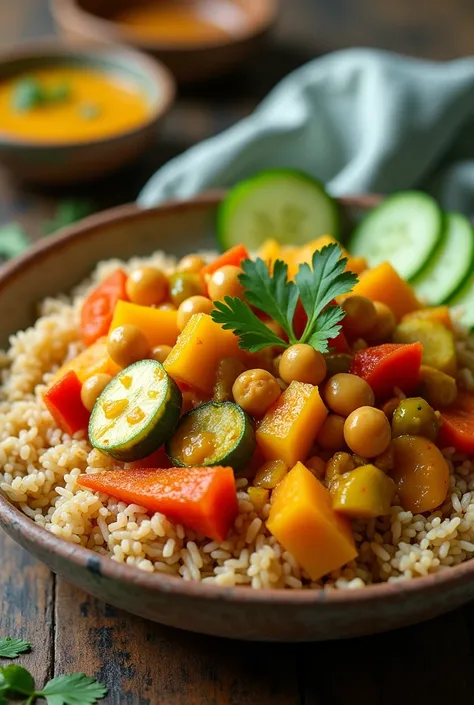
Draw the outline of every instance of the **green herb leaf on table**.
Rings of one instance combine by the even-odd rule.
[[[10,692],[23,695],[30,696],[35,692],[35,682],[32,676],[27,669],[17,665],[10,665],[0,669],[0,693],[6,694]]]
[[[0,658],[4,658],[11,659],[17,658],[20,654],[30,650],[31,644],[23,640],[9,637],[0,638]]]
[[[282,346],[286,347],[286,342],[269,329],[241,299],[226,296],[223,301],[218,301],[214,302],[215,309],[211,314],[214,321],[221,324],[225,330],[232,330],[239,338],[239,347],[252,352],[257,352],[266,347],[273,345]]]
[[[107,688],[99,683],[94,679],[85,675],[84,673],[76,673],[74,674],[61,676],[54,678],[48,682],[42,691],[38,691],[35,695],[44,697],[49,705],[93,705],[107,694]]]
[[[72,224],[91,214],[94,210],[94,205],[89,199],[65,199],[59,203],[56,212],[51,220],[44,224],[43,231],[46,234],[50,234],[62,228]]]
[[[293,320],[298,300],[298,292],[294,283],[288,281],[288,269],[287,264],[279,260],[274,263],[273,274],[269,273],[267,265],[258,257],[256,261],[246,260],[242,262],[243,274],[238,278],[246,290],[245,294],[248,302],[266,313],[278,323],[283,329],[292,343],[296,341],[293,330]]]
[[[4,259],[10,259],[22,253],[29,247],[30,243],[28,238],[22,227],[16,223],[10,223],[0,228],[0,257]]]
[[[212,319],[239,337],[239,347],[254,352],[273,345],[288,347],[296,343],[306,343],[323,353],[329,350],[328,342],[339,334],[344,313],[341,307],[333,302],[336,297],[349,292],[357,282],[357,275],[344,270],[348,260],[342,257],[341,247],[331,244],[314,253],[311,267],[306,263],[300,265],[294,282],[288,281],[288,269],[286,263],[276,260],[271,275],[262,259],[246,260],[242,263],[243,274],[238,278],[244,287],[247,301],[266,313],[279,323],[287,335],[290,342],[285,342],[265,325],[245,302],[238,298],[225,297],[223,302],[214,302],[215,310],[211,312]],[[299,298],[309,319],[300,340],[295,337],[293,321]]]

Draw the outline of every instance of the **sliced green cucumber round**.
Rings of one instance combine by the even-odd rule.
[[[446,213],[444,235],[439,245],[426,265],[411,283],[420,300],[431,305],[438,305],[446,302],[460,287],[471,271],[474,260],[474,235],[472,227],[468,219],[459,213]]]
[[[244,410],[233,402],[215,402],[211,401],[190,411],[182,417],[175,431],[166,445],[166,451],[173,464],[178,467],[213,466],[230,466],[237,472],[245,468],[252,456],[256,445],[254,422]]]
[[[444,226],[444,215],[434,199],[424,193],[415,191],[399,192],[388,197],[362,220],[350,239],[349,250],[352,255],[365,257],[370,268],[388,260],[404,279],[412,280],[426,265],[442,238]]]
[[[109,383],[97,400],[92,411],[88,429],[89,439],[93,447],[123,462],[129,462],[139,460],[149,455],[165,443],[174,431],[179,419],[182,402],[182,395],[174,380],[169,376],[161,364],[153,360],[146,359],[135,363],[124,369]]]
[[[459,290],[449,301],[449,306],[453,308],[459,308],[460,315],[458,320],[465,326],[472,330],[474,327],[474,273],[471,273]]]
[[[335,200],[329,196],[322,184],[316,180],[302,173],[287,169],[275,169],[261,172],[239,183],[231,190],[219,207],[217,223],[217,235],[221,248],[225,250],[241,242],[251,251],[257,250],[266,239],[274,239],[281,244],[294,245],[302,245],[324,234],[339,238],[339,212]]]

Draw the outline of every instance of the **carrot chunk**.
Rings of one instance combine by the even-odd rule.
[[[441,447],[453,447],[459,452],[463,453],[474,454],[474,395],[466,392],[458,392],[457,400],[451,405],[441,409],[442,424],[437,444]]]
[[[210,467],[158,469],[154,468],[107,471],[96,475],[83,474],[79,478],[79,483],[84,487],[110,495],[125,502],[138,504],[150,511],[164,513],[167,518],[207,537],[217,541],[224,541],[238,513],[237,498],[233,470],[229,467]]]
[[[120,300],[116,305],[110,325],[110,331],[120,326],[130,324],[139,328],[143,333],[147,339],[151,347],[162,345],[166,345],[173,346],[176,342],[179,332],[177,324],[177,311],[173,310],[164,310]]]
[[[122,269],[118,269],[91,292],[84,302],[81,313],[81,328],[83,340],[86,345],[90,345],[103,336],[107,335],[116,305],[119,300],[128,300],[125,289],[127,278],[126,274]]]
[[[417,299],[412,287],[400,277],[393,267],[387,262],[383,262],[374,268],[365,270],[361,275],[358,283],[354,286],[352,294],[366,297],[374,301],[378,301],[386,304],[393,312],[397,320],[400,320],[404,315],[420,308],[420,304]]]
[[[350,372],[365,379],[372,388],[377,398],[386,398],[393,395],[394,388],[398,388],[408,395],[418,383],[423,353],[423,348],[420,342],[410,344],[385,344],[367,348],[356,353],[353,358]]]
[[[223,266],[231,265],[240,267],[242,260],[249,259],[249,254],[247,249],[242,243],[229,249],[213,261],[201,269],[200,274],[206,291],[207,289],[207,284],[211,275]]]
[[[69,370],[65,375],[51,386],[44,396],[44,401],[49,411],[60,428],[67,433],[71,435],[80,430],[85,430],[88,425],[90,414],[84,406],[81,399],[81,383],[77,375],[73,370]]]

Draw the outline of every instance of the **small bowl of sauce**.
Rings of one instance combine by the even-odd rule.
[[[0,161],[19,176],[30,181],[46,183],[76,183],[110,173],[134,159],[155,139],[157,124],[171,105],[174,95],[174,82],[166,69],[150,58],[128,49],[96,46],[85,49],[67,47],[55,42],[42,42],[3,56],[0,60]]]
[[[111,3],[100,0],[51,0],[54,17],[59,28],[68,38],[83,39],[104,39],[126,43],[153,54],[167,66],[179,81],[187,82],[207,79],[226,73],[251,56],[262,42],[276,19],[277,9],[277,0],[117,0]]]

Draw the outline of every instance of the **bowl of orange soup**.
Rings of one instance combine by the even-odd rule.
[[[28,46],[0,58],[0,161],[11,171],[21,178],[40,183],[75,183],[103,176],[131,162],[155,140],[159,121],[171,106],[174,96],[174,82],[167,69],[151,58],[127,48],[97,45],[86,48],[76,48],[49,42]]]
[[[277,0],[117,0],[111,3],[104,0],[50,0],[54,17],[60,31],[69,38],[104,40],[125,43],[152,54],[163,62],[179,81],[187,82],[211,78],[226,73],[253,55],[261,45],[277,16]]]

